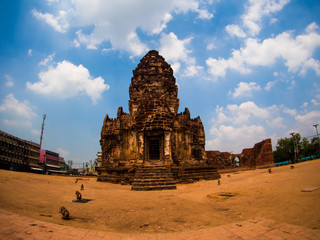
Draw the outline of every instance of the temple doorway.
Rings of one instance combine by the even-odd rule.
[[[160,140],[157,138],[153,138],[149,139],[149,159],[152,160],[159,160],[160,158]]]

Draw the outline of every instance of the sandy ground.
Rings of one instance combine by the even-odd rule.
[[[270,175],[266,169],[222,174],[221,185],[217,185],[217,180],[211,181],[202,181],[191,184],[178,184],[176,190],[141,192],[131,191],[128,185],[124,186],[101,182],[97,182],[95,178],[83,178],[75,184],[76,177],[49,176],[0,170],[0,208],[16,213],[40,220],[69,226],[106,231],[129,233],[156,233],[177,232],[202,229],[259,217],[320,230],[320,189],[314,190],[320,187],[320,159],[308,162],[296,164],[292,170],[289,166],[273,168]],[[64,205],[70,212],[71,220],[62,220],[58,210]],[[79,190],[82,194],[83,198],[92,200],[86,203],[73,202],[76,198],[75,191]],[[218,196],[221,194],[230,194],[234,197]],[[84,183],[84,190],[80,190],[80,185]]]

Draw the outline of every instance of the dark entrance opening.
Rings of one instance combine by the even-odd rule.
[[[160,158],[160,143],[159,139],[150,139],[149,142],[149,159],[152,160],[159,160]]]

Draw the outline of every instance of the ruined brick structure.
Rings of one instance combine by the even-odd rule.
[[[253,148],[248,148],[242,150],[241,154],[232,154],[228,152],[210,151],[206,151],[207,157],[214,166],[219,169],[230,169],[238,167],[241,168],[259,168],[270,167],[274,166],[273,154],[272,149],[271,139],[267,139],[255,144]]]
[[[274,166],[274,161],[273,156],[271,139],[267,139],[255,144],[253,148],[245,149],[243,149],[243,150],[240,157],[240,164],[245,167],[257,168]]]
[[[172,68],[157,51],[152,50],[143,57],[133,73],[129,90],[129,114],[124,112],[121,106],[118,110],[116,119],[112,119],[106,114],[101,132],[102,166],[99,170],[98,180],[127,184],[132,184],[134,190],[172,189],[176,187],[174,182],[187,182],[202,179],[215,179],[219,177],[215,168],[208,164],[205,151],[205,135],[203,125],[200,117],[192,119],[189,111],[186,107],[183,113],[178,113],[179,104],[178,91]]]

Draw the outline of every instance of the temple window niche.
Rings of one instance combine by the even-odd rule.
[[[141,59],[139,64],[133,72],[129,89],[129,113],[124,112],[120,106],[116,119],[111,119],[107,114],[104,120],[101,132],[102,166],[99,171],[98,179],[102,181],[119,182],[131,183],[135,177],[144,171],[147,166],[155,171],[155,166],[168,169],[173,178],[177,178],[179,171],[183,171],[187,168],[208,167],[212,170],[213,175],[206,178],[217,178],[218,175],[212,166],[208,166],[205,151],[205,137],[203,125],[200,117],[192,119],[187,108],[182,113],[178,113],[179,104],[178,93],[178,89],[172,68],[157,51],[151,50]],[[183,176],[187,177],[188,173]]]

